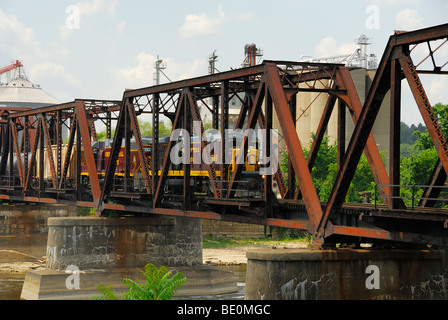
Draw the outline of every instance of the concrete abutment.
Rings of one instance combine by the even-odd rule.
[[[119,293],[128,288],[122,283],[123,277],[144,280],[141,273],[147,263],[151,263],[157,266],[165,265],[176,272],[182,272],[188,279],[177,293],[178,296],[205,295],[229,293],[238,291],[236,277],[233,273],[202,264],[202,233],[200,220],[177,217],[154,216],[148,217],[106,218],[96,217],[69,217],[48,219],[48,234],[46,268],[27,272],[22,291],[21,298],[26,300],[65,299],[88,299],[99,294],[96,288],[99,284],[110,285]]]
[[[448,299],[448,274],[443,267],[444,251],[434,250],[366,250],[348,249],[326,250],[290,249],[260,249],[247,252],[248,263],[247,268],[245,298],[251,300],[411,300],[429,300]]]

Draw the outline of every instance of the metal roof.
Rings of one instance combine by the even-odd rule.
[[[38,85],[34,84],[28,80],[21,77],[19,77],[8,83],[0,85],[0,104],[9,103],[20,103],[39,104],[43,104],[48,105],[61,103],[57,99],[46,92]]]

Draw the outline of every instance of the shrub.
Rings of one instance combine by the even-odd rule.
[[[102,283],[96,288],[102,295],[98,297],[92,297],[93,300],[170,300],[181,286],[187,279],[183,274],[179,272],[172,275],[172,271],[168,270],[167,266],[162,266],[158,269],[152,264],[147,264],[144,271],[142,273],[147,283],[141,283],[139,279],[133,280],[126,278],[123,279],[123,283],[129,287],[128,291],[123,293],[122,297],[119,297],[115,290],[110,286],[106,286]]]

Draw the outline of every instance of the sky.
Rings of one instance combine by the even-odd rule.
[[[302,56],[322,57],[351,53],[355,47],[355,40],[360,34],[364,34],[371,39],[370,52],[376,54],[379,62],[389,37],[396,30],[413,30],[448,23],[448,0],[356,0],[326,1],[278,0],[274,1],[256,0],[192,0],[188,1],[172,0],[87,0],[83,1],[47,0],[36,1],[0,0],[0,66],[5,66],[16,60],[24,62],[27,77],[62,102],[72,101],[76,99],[116,99],[121,100],[124,90],[145,87],[153,85],[154,64],[158,55],[168,66],[163,72],[173,81],[204,75],[208,73],[208,56],[216,50],[218,57],[216,68],[221,71],[239,68],[244,58],[244,45],[254,43],[263,51],[263,59],[297,61]],[[448,105],[448,80],[445,75],[422,80],[431,103],[441,102]],[[408,90],[403,87],[403,104],[402,121],[416,124],[422,121]],[[448,44],[438,52],[448,61]],[[170,81],[162,75],[162,83]]]

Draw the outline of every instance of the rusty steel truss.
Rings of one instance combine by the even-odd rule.
[[[124,92],[122,101],[75,100],[69,103],[32,110],[1,110],[0,167],[0,200],[11,201],[74,204],[95,209],[98,215],[106,215],[113,210],[143,214],[157,214],[260,224],[306,230],[313,234],[316,244],[341,240],[400,241],[423,244],[447,244],[448,211],[430,208],[446,181],[448,169],[448,146],[419,77],[421,73],[445,75],[447,63],[436,61],[435,54],[448,40],[448,24],[410,32],[396,32],[389,40],[364,104],[360,100],[348,67],[338,64],[284,61],[265,61],[260,65]],[[201,194],[191,189],[191,164],[182,164],[181,192],[167,192],[168,173],[173,167],[170,155],[176,142],[170,140],[163,151],[159,147],[159,124],[162,118],[170,119],[173,129],[193,130],[193,123],[200,123],[199,132],[204,133],[204,109],[210,115],[211,127],[222,133],[229,128],[229,106],[231,99],[239,99],[241,106],[234,127],[243,130],[259,128],[266,129],[268,139],[276,118],[288,152],[288,176],[279,167],[273,175],[263,175],[260,195],[256,197],[237,196],[237,191],[248,187],[241,182],[244,161],[240,161],[230,171],[227,164],[201,164],[207,174],[210,193]],[[431,176],[419,207],[408,210],[399,196],[400,177],[399,172],[401,87],[407,81],[439,156],[439,160]],[[338,113],[338,171],[329,199],[324,203],[320,201],[311,172],[333,111]],[[327,101],[307,159],[296,131],[296,94],[304,91],[324,93]],[[378,206],[347,204],[345,198],[363,151],[367,158],[384,205]],[[390,169],[388,173],[378,150],[372,131],[381,103],[390,91]],[[106,126],[107,138],[112,138],[112,129],[116,129],[106,171],[100,177],[92,146],[99,122]],[[140,117],[148,117],[152,124],[152,142],[150,162],[145,153],[139,122]],[[136,154],[141,165],[140,184],[136,189],[131,161],[131,138],[135,139]],[[355,125],[349,144],[345,146],[345,112],[350,114]],[[124,145],[124,167],[120,187],[116,187],[117,164]],[[410,55],[418,47],[426,47],[428,54],[416,64]],[[248,137],[244,136],[238,157],[244,160],[249,146]],[[200,152],[207,147],[208,141],[199,141]],[[224,149],[226,135],[222,134],[222,154],[229,150]],[[431,61],[430,68],[421,68],[425,61]],[[273,181],[279,188],[274,194]]]

